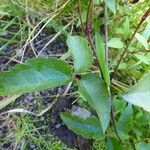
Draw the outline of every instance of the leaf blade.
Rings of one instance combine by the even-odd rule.
[[[121,40],[120,38],[113,38],[109,40],[108,43],[108,47],[119,49],[122,49],[124,45]]]
[[[105,2],[108,8],[115,14],[116,14],[116,13],[115,0],[105,0]]]
[[[73,57],[74,63],[75,72],[83,72],[88,68],[90,67],[93,61],[93,54],[91,49],[89,48],[87,40],[81,37],[76,35],[77,36],[68,36],[67,43],[68,46],[71,52]]]
[[[136,144],[135,143],[136,150],[149,150],[150,148],[150,144],[149,143],[141,142]]]
[[[149,49],[148,43],[144,36],[140,35],[142,34],[136,33],[135,35],[136,39],[140,42],[140,44],[144,46],[145,49]]]
[[[126,101],[134,105],[141,107],[145,110],[149,112],[150,112],[150,72],[144,76],[138,83],[139,84],[137,84],[131,88],[128,92],[123,95],[122,96]]]
[[[98,23],[95,28],[95,39],[96,49],[96,53],[98,60],[101,70],[102,76],[105,81],[108,85],[109,87],[110,83],[110,80],[108,68],[106,62],[106,58],[104,44],[103,46],[102,38],[101,38],[98,26]]]
[[[129,137],[128,133],[131,131],[133,123],[133,119],[132,121],[133,117],[133,113],[132,106],[131,104],[128,104],[126,108],[125,108],[121,114],[121,115],[117,123],[118,134],[119,134],[122,139],[130,138]]]
[[[76,133],[79,134],[84,137],[89,138],[97,139],[101,137],[102,135],[103,137],[102,129],[100,124],[98,120],[99,119],[93,118],[91,118],[83,119],[77,116],[72,115],[68,112],[62,112],[64,113],[60,113],[62,114],[60,115],[64,122],[68,127],[70,129]]]
[[[1,96],[17,94],[17,95],[20,94],[42,90],[48,88],[52,88],[63,85],[71,81],[71,69],[69,65],[62,61],[55,58],[50,58],[46,59],[42,58],[35,58],[30,60],[25,64],[21,64],[17,65],[9,71],[3,72],[0,73],[0,94]]]
[[[110,120],[110,110],[111,112],[110,104],[108,98],[108,92],[106,83],[97,75],[91,74],[89,74],[85,76],[79,81],[79,91],[80,93],[83,98],[84,99],[89,102],[89,103],[96,111],[101,123],[103,130],[103,132],[105,132],[109,124]]]

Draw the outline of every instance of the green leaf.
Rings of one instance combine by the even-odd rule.
[[[68,112],[64,112],[60,114],[61,117],[64,122],[68,127],[69,129],[82,136],[86,138],[89,138],[98,139],[103,136],[103,134],[101,126],[98,119],[94,118],[91,118],[83,119],[77,116],[73,115],[72,115]]]
[[[130,33],[130,23],[129,18],[130,17],[126,16],[125,21],[123,24],[123,34],[124,34],[127,39]]]
[[[43,59],[45,58],[35,58],[30,60],[25,64],[21,64],[17,65],[12,69],[10,71],[2,72],[0,74],[0,94],[1,96],[8,95],[17,95],[22,94],[28,92],[32,92],[42,90],[48,88],[54,88],[68,83],[71,79],[71,67],[63,61],[53,58]]]
[[[139,113],[137,113],[134,120],[136,123],[137,124],[141,126],[146,125],[148,125],[149,124],[150,126],[150,113],[145,111],[140,110]]]
[[[113,38],[109,40],[108,43],[108,47],[119,49],[122,49],[124,45],[119,38]]]
[[[101,4],[100,3],[100,0],[94,0],[94,4],[97,5]]]
[[[120,118],[117,124],[117,126],[118,132],[121,137],[121,138],[125,139],[129,138],[128,135],[129,137],[128,133],[131,131],[133,122],[132,117],[133,113],[132,106],[133,105],[129,104],[128,105],[125,109],[121,114]]]
[[[123,150],[124,149],[122,145],[118,142],[118,140],[114,138],[108,137],[107,142],[107,150]]]
[[[87,13],[87,9],[83,8],[81,9],[83,9],[81,13],[82,21],[84,24],[86,21]],[[80,17],[77,24],[77,28],[78,27],[82,24],[81,23]]]
[[[76,35],[77,36],[68,36],[67,43],[68,46],[71,51],[73,57],[74,63],[75,72],[85,72],[85,70],[89,68],[91,65],[93,61],[93,54],[91,49],[89,48],[88,43],[86,39]]]
[[[142,36],[147,40],[149,39],[150,35],[150,21],[149,21],[144,31],[143,32]]]
[[[150,64],[150,59],[143,54],[141,53],[137,54],[134,54],[134,56],[142,62],[148,65]]]
[[[136,33],[135,36],[139,42],[143,45],[146,50],[150,49],[149,48],[147,40],[143,37],[145,36],[140,35],[142,34]]]
[[[95,39],[96,49],[96,53],[98,60],[98,61],[100,65],[102,76],[104,80],[107,84],[109,87],[110,83],[110,79],[108,69],[106,62],[106,58],[104,44],[103,46],[102,38],[101,38],[98,26],[98,23],[95,28]]]
[[[89,103],[96,111],[101,123],[103,130],[103,132],[105,132],[109,124],[110,120],[110,109],[111,111],[110,104],[108,98],[108,92],[106,83],[97,75],[93,74],[87,74],[89,75],[85,75],[79,82],[79,91],[83,99],[89,102]]]
[[[150,112],[150,72],[144,76],[139,82],[140,83],[138,83],[129,90],[127,94],[126,92],[122,97],[128,102],[134,105],[141,107],[145,110],[149,112]]]
[[[105,2],[108,8],[115,14],[116,12],[115,4],[115,0],[105,0]]]
[[[135,144],[136,150],[150,150],[150,144],[142,142],[140,143]]]
[[[7,106],[8,105],[16,100],[20,95],[14,95],[14,96],[3,98],[5,99],[0,100],[0,110]]]

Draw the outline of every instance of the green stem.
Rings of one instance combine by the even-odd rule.
[[[108,54],[109,56],[108,41],[108,28],[107,24],[108,20],[107,7],[106,3],[103,5],[105,5],[104,12],[105,26],[105,49],[106,63],[106,64],[109,69],[108,56],[109,58]],[[121,144],[122,143],[123,143],[118,133],[117,127],[116,124],[114,112],[114,108],[113,103],[111,90],[110,85],[108,85],[109,99],[111,110],[111,119],[114,129],[115,133],[117,137]]]

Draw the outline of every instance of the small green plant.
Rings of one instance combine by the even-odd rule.
[[[62,112],[60,115],[65,124],[74,132],[86,138],[90,138],[98,140],[102,138],[107,138],[107,147],[110,149],[116,149],[116,144],[118,149],[122,149],[124,148],[121,144],[122,140],[129,139],[129,134],[133,128],[138,140],[143,136],[139,134],[140,126],[147,127],[145,122],[149,122],[150,103],[149,99],[150,95],[150,71],[135,85],[127,91],[127,87],[121,84],[118,85],[123,89],[124,93],[118,95],[120,101],[115,103],[116,107],[119,112],[118,114],[119,118],[116,125],[114,114],[113,100],[115,97],[112,92],[115,88],[113,83],[118,84],[114,79],[124,57],[134,37],[141,41],[141,36],[137,32],[138,29],[150,13],[150,9],[144,14],[136,29],[129,40],[129,42],[123,51],[115,67],[109,69],[108,56],[108,47],[120,49],[124,47],[124,45],[119,38],[112,38],[109,42],[106,35],[105,46],[99,31],[100,23],[97,18],[93,18],[93,13],[94,1],[90,0],[87,11],[87,16],[86,21],[82,20],[80,0],[78,2],[79,18],[82,29],[83,36],[77,35],[69,35],[66,42],[73,59],[73,66],[63,60],[51,57],[46,59],[42,58],[34,58],[28,61],[24,64],[17,65],[9,71],[1,72],[0,75],[0,96],[10,96],[0,102],[0,109],[4,108],[8,104],[13,101],[19,96],[25,93],[39,91],[45,89],[52,89],[56,87],[72,83],[78,87],[78,96],[83,99],[83,101],[88,103],[92,110],[93,117],[84,119],[78,116],[73,115],[69,112]],[[107,20],[107,6],[114,14],[116,13],[115,2],[108,0],[103,3],[106,8],[105,12],[106,22]],[[127,16],[123,25],[126,30],[124,36],[129,36],[130,33],[129,28],[129,21]],[[135,122],[131,123],[133,116],[133,109],[131,104],[143,108],[144,112],[137,107],[134,109],[137,113],[135,117]],[[134,147],[149,147],[149,144],[138,142]],[[115,139],[115,135],[119,138],[120,143]],[[149,133],[144,132],[145,136],[148,137]],[[139,123],[141,118],[145,123]],[[111,132],[114,126],[115,134]],[[143,59],[139,56],[135,55],[136,58]],[[148,44],[147,43],[143,45],[147,48]],[[98,0],[96,4],[100,3]],[[106,25],[105,30],[108,29]]]

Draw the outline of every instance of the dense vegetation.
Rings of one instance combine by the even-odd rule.
[[[16,149],[34,149],[35,147],[31,144],[29,148],[30,140],[35,144],[37,149],[67,149],[72,146],[67,145],[56,139],[42,126],[46,140],[39,130],[40,126],[35,125],[35,122],[43,122],[39,118],[46,114],[50,118],[53,111],[53,105],[57,108],[57,102],[61,99],[70,103],[73,108],[74,104],[84,112],[77,114],[72,112],[72,110],[65,108],[59,114],[60,118],[67,127],[76,134],[91,141],[91,146],[87,148],[80,148],[78,145],[78,149],[89,149],[102,150],[100,149],[119,150],[127,149],[146,150],[150,149],[150,48],[150,0],[133,0],[129,1],[123,0],[55,0],[1,0],[0,11],[0,67],[1,70],[0,75],[0,115],[1,121],[0,130],[4,122],[8,122],[10,128],[9,133],[0,136],[0,148],[9,143],[9,148]],[[45,107],[41,104],[42,98],[35,96],[38,101],[33,104],[38,106],[38,109],[31,110],[24,106],[18,106],[18,101],[24,98],[22,95],[39,92],[49,89],[51,93],[55,91],[60,86],[62,91],[52,95],[53,101]],[[54,54],[45,54],[46,49],[58,39],[66,44],[64,52],[59,51]],[[51,37],[42,48],[36,49],[36,42],[40,45],[40,42],[36,41],[38,38],[42,34],[46,34],[46,38]],[[73,97],[74,101],[72,102],[70,97]],[[77,149],[75,145],[73,147]]]

